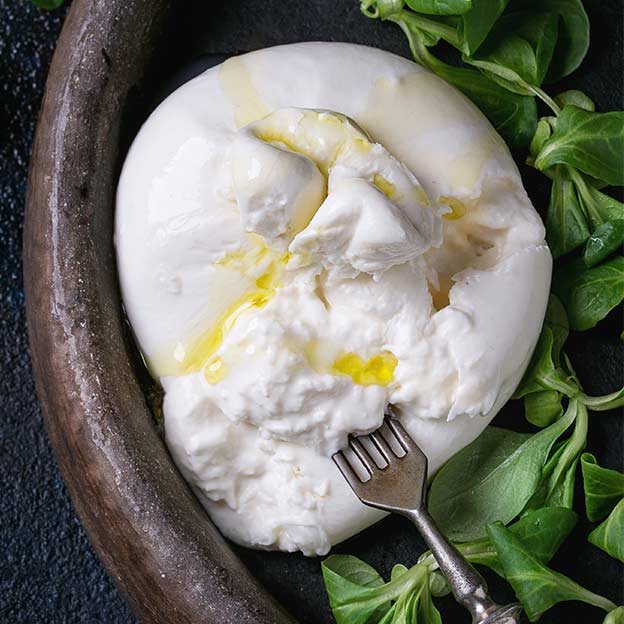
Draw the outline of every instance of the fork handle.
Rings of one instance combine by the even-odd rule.
[[[490,598],[485,580],[475,569],[442,534],[425,508],[421,506],[418,510],[411,510],[404,513],[416,526],[432,552],[441,570],[444,574],[455,598],[461,604],[471,613],[473,624],[522,624],[522,607],[518,604],[500,606]]]

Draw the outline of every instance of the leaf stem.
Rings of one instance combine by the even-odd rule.
[[[588,412],[584,404],[576,399],[571,399],[571,404],[568,409],[573,408],[576,412],[575,427],[571,437],[569,438],[557,463],[553,477],[549,488],[548,497],[566,474],[568,469],[576,460],[585,447],[588,429]]]
[[[579,593],[583,596],[583,600],[587,603],[602,609],[608,613],[609,612],[617,608],[616,604],[607,598],[601,595],[595,593],[579,585],[583,591]]]
[[[428,568],[418,563],[417,563],[409,569],[403,574],[393,581],[391,581],[384,586],[386,589],[383,596],[389,599],[395,599],[405,592],[413,589],[428,575]],[[380,588],[372,588],[373,593]]]
[[[620,389],[611,394],[597,397],[589,396],[583,393],[577,397],[588,409],[597,412],[612,410],[624,406],[624,395]]]
[[[431,54],[430,54],[419,35],[414,34],[406,22],[402,19],[393,16],[388,18],[388,21],[391,21],[397,24],[403,31],[407,39],[414,60],[423,66],[435,72],[436,65],[440,62]]]
[[[440,36],[450,43],[455,46],[459,46],[460,42],[455,28],[446,25],[423,17],[416,14],[409,16],[412,22],[424,31]]]
[[[570,398],[572,398],[579,394],[579,388],[575,385],[570,384],[564,381],[559,375],[548,373],[539,375],[539,381],[546,387],[552,390],[554,390]]]
[[[376,5],[377,0],[361,0],[360,7],[361,12],[367,17],[375,19],[379,17],[379,11]]]
[[[461,43],[457,34],[457,29],[447,25],[424,17],[415,13],[402,10],[390,19],[395,22],[403,21],[411,27],[417,29],[439,36],[455,47],[460,47]]]
[[[546,93],[540,88],[532,85],[528,83],[524,82],[523,86],[524,86],[536,96],[549,106],[553,112],[558,116],[561,111],[561,109],[555,101]]]
[[[459,543],[453,542],[454,547],[469,561],[473,562],[476,557],[478,563],[484,555],[495,555],[496,552],[488,538],[484,537],[467,542]],[[418,564],[425,564],[428,568],[429,572],[433,572],[439,569],[438,563],[430,550],[427,550],[419,557]]]
[[[592,197],[585,180],[575,167],[566,165],[566,169],[583,200],[582,204],[591,214],[587,215],[592,221],[595,228],[604,223],[604,221],[599,213],[595,210],[593,197]]]

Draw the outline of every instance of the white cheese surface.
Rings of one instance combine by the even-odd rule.
[[[133,330],[153,374],[163,385],[166,442],[178,466],[222,532],[236,542],[253,547],[320,554],[384,515],[359,503],[331,461],[331,454],[345,445],[348,435],[377,429],[388,404],[394,404],[404,424],[428,456],[432,472],[483,430],[517,386],[536,342],[544,316],[552,265],[541,221],[531,205],[506,146],[478,110],[450,86],[413,63],[380,50],[348,44],[306,43],[267,49],[231,59],[182,86],[158,107],[141,129],[124,164],[117,195],[116,244],[123,299]]]

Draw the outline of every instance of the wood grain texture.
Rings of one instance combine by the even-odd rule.
[[[168,0],[76,0],[72,5],[52,63],[36,135],[29,180],[24,239],[25,284],[30,343],[39,396],[49,432],[72,501],[100,558],[142,622],[269,624],[295,621],[259,586],[209,521],[173,464],[155,427],[141,388],[126,335],[117,283],[112,236],[114,191],[120,163],[120,129],[129,112],[129,95],[140,81],[168,10]]]

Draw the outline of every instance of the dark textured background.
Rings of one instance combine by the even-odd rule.
[[[45,14],[25,0],[0,0],[0,468],[3,482],[0,491],[0,622],[10,624],[47,622],[122,623],[135,621],[96,559],[73,512],[47,440],[35,395],[27,352],[21,270],[21,234],[26,175],[34,127],[50,59],[65,13],[64,9]],[[153,95],[146,89],[146,110],[181,80],[229,54],[280,43],[319,39],[358,41],[408,56],[408,49],[398,28],[364,19],[359,13],[356,0],[312,0],[224,2],[180,2],[168,26],[170,32],[163,47]],[[579,87],[587,90],[602,110],[622,108],[622,34],[624,19],[621,1],[586,0],[592,24],[592,47],[582,70],[560,88]],[[278,553],[262,553],[236,549],[258,577],[305,622],[311,624],[330,622],[317,560]],[[618,335],[622,319],[618,310],[598,329],[571,338],[569,352],[589,393],[604,393],[622,383],[623,361]],[[624,601],[622,566],[585,542],[588,526],[582,523],[552,564],[582,583],[618,601]],[[403,520],[393,517],[341,545],[336,551],[359,554],[387,575],[394,562],[413,563],[423,546]],[[622,469],[624,444],[621,414],[607,414],[591,417],[589,446],[603,464]],[[603,618],[598,610],[576,604],[555,608],[542,622],[597,623]],[[548,193],[543,177],[525,168],[523,174],[535,205],[543,206]],[[444,602],[447,624],[466,621],[449,599]],[[520,413],[511,407],[498,420],[503,424],[522,422]],[[496,596],[501,600],[511,598],[506,586],[491,579]]]
[[[21,245],[23,210],[27,170],[33,134],[47,70],[64,15],[63,10],[48,14],[31,5],[27,0],[0,0],[0,474],[0,622],[8,624],[48,622],[115,623],[134,622],[132,615],[93,553],[70,504],[47,439],[36,398],[27,350],[21,262]]]

